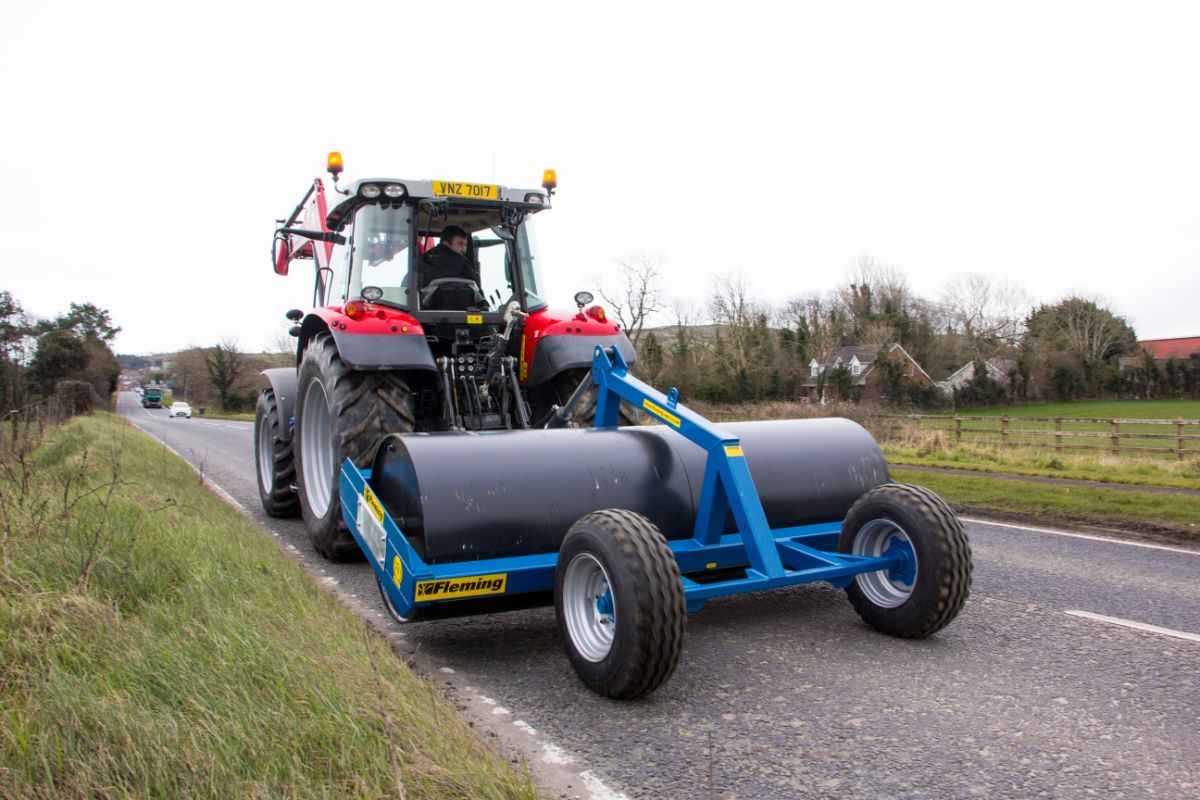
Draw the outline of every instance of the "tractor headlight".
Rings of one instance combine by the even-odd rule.
[[[369,199],[374,199],[380,196],[381,190],[379,186],[371,184],[366,184],[360,188],[359,192],[362,197]]]
[[[383,193],[390,198],[398,198],[402,197],[406,194],[406,190],[404,186],[399,184],[388,184],[383,189]]]

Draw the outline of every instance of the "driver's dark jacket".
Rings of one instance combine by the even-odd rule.
[[[434,280],[446,278],[456,278],[470,280],[475,280],[471,264],[465,256],[461,255],[445,244],[439,244],[421,256],[420,273],[420,287],[425,287]]]

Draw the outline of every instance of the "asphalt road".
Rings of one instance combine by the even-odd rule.
[[[597,697],[576,680],[563,653],[550,608],[393,627],[418,667],[455,699],[480,728],[527,758],[535,774],[561,795],[563,774],[577,777],[567,794],[583,797],[674,798],[1033,798],[1200,798],[1200,552],[1070,536],[1007,525],[968,522],[976,566],[972,595],[958,621],[931,639],[915,642],[884,637],[861,624],[841,592],[821,584],[719,599],[689,617],[683,657],[673,679],[646,700],[623,704]],[[267,518],[259,506],[253,460],[252,423],[168,419],[164,410],[143,410],[127,392],[119,408],[137,427],[165,441],[244,507],[249,516],[296,553],[333,589],[357,602],[363,615],[382,617],[373,576],[367,564],[328,564],[311,552],[301,522]],[[1156,628],[1136,629],[1091,614]]]

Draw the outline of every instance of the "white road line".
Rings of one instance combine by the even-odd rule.
[[[1062,613],[1073,616],[1107,623],[1115,625],[1200,643],[1200,634],[1179,631],[1134,621],[1077,610],[1066,610]]]
[[[998,522],[990,520],[963,516],[962,521],[1029,532],[1049,534],[1135,547],[1196,555],[1200,555],[1200,550],[1196,550],[1149,543],[1130,541],[1108,537],[1084,534],[1054,529]],[[1200,530],[1197,535],[1200,540]]]

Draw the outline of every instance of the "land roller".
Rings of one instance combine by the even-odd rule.
[[[684,406],[674,388],[663,394],[630,374],[637,353],[621,328],[585,290],[575,294],[575,311],[554,311],[541,296],[540,262],[530,232],[533,217],[549,209],[558,178],[548,169],[539,190],[440,180],[362,179],[340,188],[341,155],[331,152],[332,201],[319,177],[275,233],[271,265],[281,275],[299,258],[314,263],[313,307],[287,311],[297,343],[295,367],[267,370],[256,414],[256,462],[262,508],[272,516],[302,516],[315,550],[330,559],[367,558],[386,607],[397,623],[553,603],[568,659],[585,685],[610,698],[637,698],[667,682],[679,660],[687,615],[715,597],[822,581],[844,590],[863,621],[884,633],[911,638],[931,636],[954,619],[968,597],[972,555],[961,524],[946,504],[925,488],[892,483],[880,448],[864,428],[844,419],[816,419],[714,424]]]
[[[602,695],[629,700],[651,692],[670,677],[680,657],[686,616],[714,597],[819,581],[845,589],[856,612],[872,628],[900,637],[921,638],[937,632],[956,618],[968,595],[972,575],[971,552],[962,525],[947,504],[925,488],[889,482],[887,463],[870,433],[844,418],[712,424],[680,403],[674,389],[665,396],[631,375],[618,349],[597,346],[589,378],[597,391],[594,427],[505,432],[401,433],[382,439],[367,470],[345,461],[341,473],[341,512],[374,569],[385,605],[397,621],[504,609],[552,598],[568,658],[582,682]],[[644,411],[661,425],[618,428],[621,401]]]

